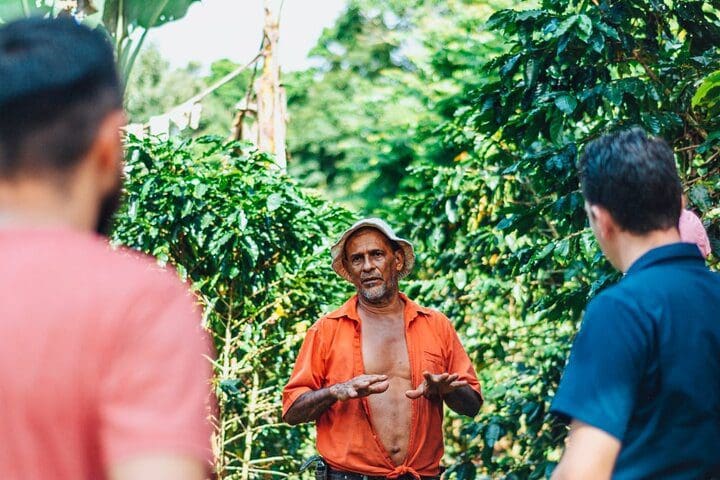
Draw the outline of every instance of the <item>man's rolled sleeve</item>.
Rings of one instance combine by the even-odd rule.
[[[652,335],[650,321],[641,317],[627,302],[609,295],[602,295],[590,303],[572,349],[570,357],[551,407],[552,412],[565,419],[575,419],[601,429],[622,442],[634,405],[638,389],[645,372]]]
[[[322,349],[319,331],[319,325],[316,324],[309,329],[304,340],[295,364],[294,369],[288,382],[283,390],[282,399],[282,416],[285,418],[286,413],[296,400],[305,393],[323,388],[323,376]]]
[[[459,374],[458,380],[467,381],[468,384],[478,395],[482,403],[484,400],[482,394],[480,385],[474,368],[472,362],[464,348],[455,330],[452,326],[447,318],[445,319],[448,329],[446,333],[449,346],[448,367],[448,373],[453,374]]]

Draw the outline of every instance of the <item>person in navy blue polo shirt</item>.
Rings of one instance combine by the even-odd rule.
[[[708,479],[717,477],[720,466],[720,275],[709,271],[696,245],[681,242],[677,227],[681,208],[681,186],[671,148],[661,139],[648,137],[642,129],[636,128],[604,136],[588,144],[579,163],[581,186],[591,227],[606,258],[625,275],[619,283],[597,295],[589,304],[551,408],[552,412],[572,421],[565,451],[552,479]]]

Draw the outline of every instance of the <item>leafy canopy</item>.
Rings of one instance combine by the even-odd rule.
[[[423,275],[413,288],[442,307],[456,320],[481,372],[488,402],[479,420],[462,425],[468,443],[453,469],[459,478],[474,478],[478,472],[521,478],[547,478],[559,459],[565,429],[547,414],[573,336],[588,298],[618,277],[604,261],[586,224],[575,164],[585,143],[607,131],[637,125],[666,138],[675,149],[690,207],[705,215],[712,237],[717,236],[718,156],[718,122],[712,113],[716,107],[719,59],[716,44],[720,29],[716,2],[628,1],[565,2],[545,0],[535,9],[498,11],[487,24],[507,41],[505,52],[473,72],[487,82],[464,89],[452,120],[443,124],[438,140],[462,151],[453,167],[420,162],[413,166],[417,187],[397,206],[397,217],[412,226],[408,235],[421,240]]]

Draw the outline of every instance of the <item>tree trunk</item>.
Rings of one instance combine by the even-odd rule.
[[[264,34],[265,38],[263,72],[256,84],[257,102],[258,138],[257,144],[259,149],[275,155],[277,164],[280,169],[286,170],[286,152],[285,148],[286,132],[286,98],[284,90],[280,84],[280,68],[278,58],[279,20],[279,9],[277,0],[264,0],[265,16]]]

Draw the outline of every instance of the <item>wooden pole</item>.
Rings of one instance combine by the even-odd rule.
[[[275,155],[278,168],[286,170],[286,98],[285,93],[280,83],[280,67],[278,57],[279,27],[279,13],[282,2],[277,0],[264,0],[265,19],[264,26],[265,45],[262,54],[264,58],[262,74],[256,84],[257,104],[258,137],[257,144],[259,149]]]

